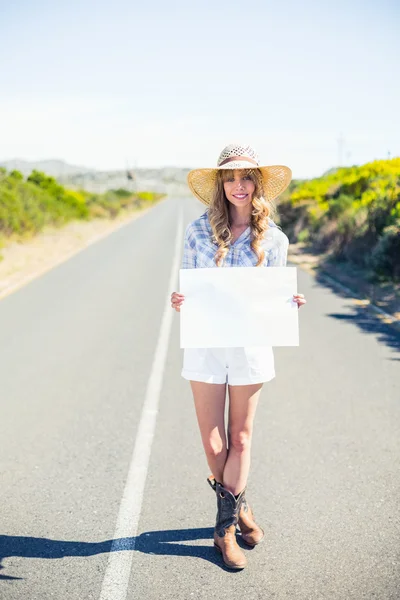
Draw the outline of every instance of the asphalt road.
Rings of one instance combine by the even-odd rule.
[[[166,199],[148,213],[90,247],[0,302],[0,407],[1,461],[0,600],[72,600],[129,598],[186,600],[191,598],[268,599],[391,600],[400,599],[400,335],[342,294],[299,270],[299,289],[309,300],[300,313],[300,348],[275,348],[277,378],[264,386],[256,418],[248,497],[266,533],[265,543],[247,552],[249,568],[237,573],[224,569],[212,546],[212,530],[215,518],[215,497],[206,482],[208,471],[196,423],[189,383],[180,377],[182,351],[179,347],[179,314],[173,313],[161,383],[161,390],[155,426],[148,467],[137,470],[145,485],[136,537],[112,543],[123,496],[146,395],[152,397],[149,389],[167,301],[181,215],[183,226],[204,210],[194,199]],[[125,557],[131,570],[124,589],[110,595],[104,588],[106,573],[118,584],[118,557]],[[135,503],[136,488],[130,492]]]

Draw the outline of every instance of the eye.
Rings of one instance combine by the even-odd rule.
[[[248,174],[247,176],[244,176],[243,179],[247,180],[251,180],[251,178]]]

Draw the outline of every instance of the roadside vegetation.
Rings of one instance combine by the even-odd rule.
[[[327,255],[329,261],[350,263],[364,270],[370,279],[400,281],[400,157],[389,160],[378,160],[363,165],[332,170],[321,177],[309,180],[294,180],[279,201],[278,209],[282,228],[287,234],[291,243],[303,242],[315,252]]]
[[[60,227],[72,220],[90,220],[94,218],[115,218],[121,211],[139,209],[159,201],[165,195],[157,193],[143,191],[134,193],[124,189],[110,190],[103,194],[92,193],[84,190],[75,190],[67,189],[58,183],[55,178],[48,176],[44,173],[35,170],[26,178],[18,171],[7,172],[5,168],[0,168],[0,250],[10,239],[21,240],[34,236],[48,225]]]

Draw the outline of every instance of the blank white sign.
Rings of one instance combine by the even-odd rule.
[[[293,295],[297,293],[297,267],[269,267],[265,268],[245,267],[215,268],[180,269],[180,291],[185,297],[180,313],[180,348],[267,346],[299,346],[298,310],[297,304],[293,300]]]

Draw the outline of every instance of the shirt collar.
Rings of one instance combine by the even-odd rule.
[[[234,243],[233,246],[237,246],[242,244],[249,238],[251,231],[251,229],[249,225],[242,233],[237,239]],[[206,217],[206,223],[207,229],[210,235],[212,235],[212,228],[209,219],[209,210],[207,209],[205,213]],[[270,227],[278,227],[272,219],[268,217],[268,223]]]

